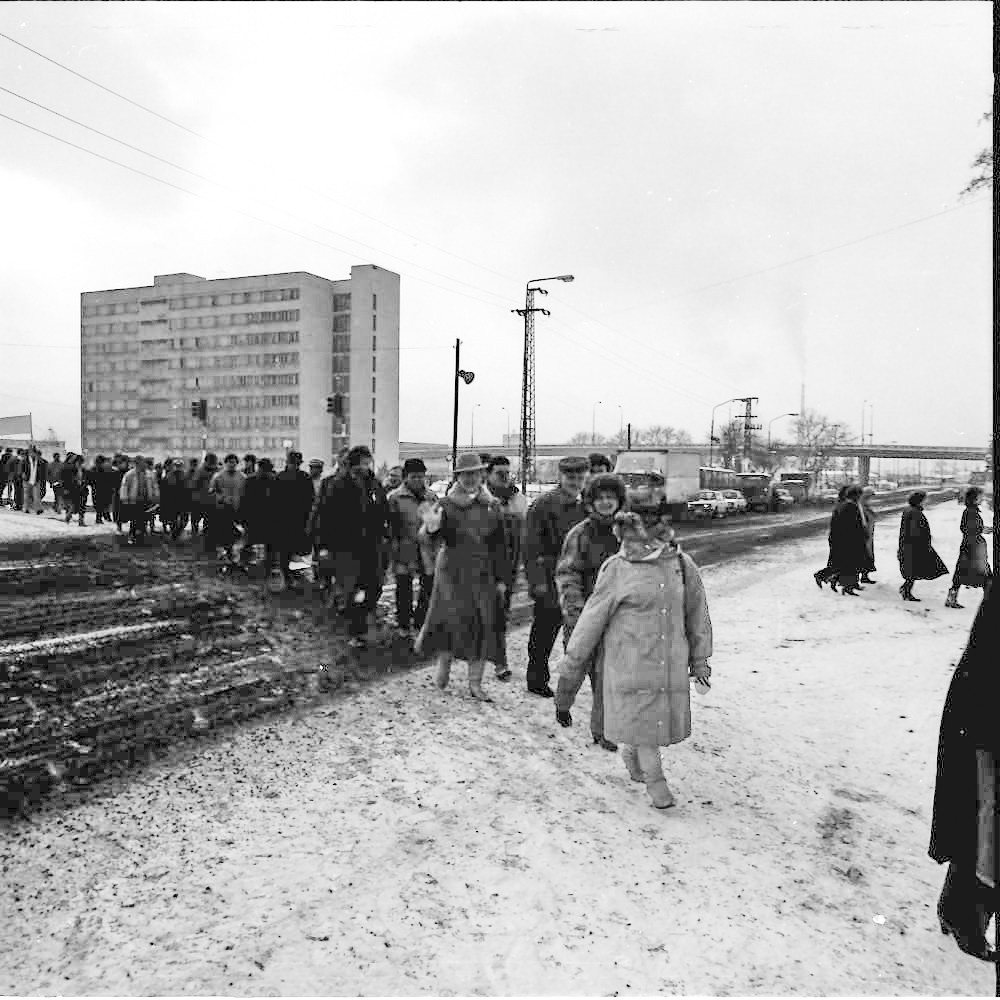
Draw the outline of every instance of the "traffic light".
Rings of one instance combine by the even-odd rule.
[[[201,399],[191,402],[191,416],[195,419],[199,420],[204,423],[207,422],[207,400]]]
[[[327,397],[326,402],[326,413],[333,414],[335,410],[335,397],[331,395]]]
[[[343,397],[340,393],[327,397],[327,412],[332,414],[341,419],[344,414]]]

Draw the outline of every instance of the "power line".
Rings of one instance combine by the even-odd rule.
[[[152,109],[40,52],[0,31],[0,37],[106,92],[203,141],[228,151],[225,145],[175,120]],[[300,186],[340,207],[348,209],[363,217],[409,238],[418,240],[431,248],[500,277],[514,281],[518,280],[502,274],[466,258],[434,245],[418,237],[335,199],[320,190],[304,185],[296,177],[295,182]],[[244,161],[267,170],[273,170],[273,168],[256,160],[246,157],[241,157]]]
[[[766,267],[675,294],[663,299],[652,299],[618,310],[619,312],[630,311],[657,302],[668,302],[760,275],[860,244],[951,213],[986,200],[987,196],[951,206],[941,211],[917,218],[878,232],[873,233],[833,246]]]
[[[334,230],[320,223],[311,221],[253,195],[181,165],[55,110],[1,85],[0,90],[16,98],[140,154],[151,158],[167,166],[236,194],[253,197],[263,206],[282,213],[297,222],[313,226],[323,231],[381,255],[473,289],[501,298],[506,302],[507,297],[453,277],[413,261],[398,256]]]
[[[197,198],[223,207],[231,211],[273,228],[351,257],[358,256],[351,252],[236,207],[224,203],[200,193],[134,167],[0,112],[0,117],[14,123],[102,160]],[[405,275],[416,281],[449,293],[463,296],[498,309],[496,304],[462,291],[445,287],[413,274]],[[499,297],[497,293],[487,292]]]

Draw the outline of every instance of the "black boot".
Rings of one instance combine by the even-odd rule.
[[[941,895],[937,905],[937,913],[942,933],[953,935],[960,951],[988,962],[998,962],[998,954],[986,940],[986,931],[996,906],[996,892],[978,881],[973,869],[962,869],[953,862],[949,865]]]

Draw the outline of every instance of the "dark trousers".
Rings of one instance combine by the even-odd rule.
[[[508,668],[506,642],[507,623],[511,604],[512,588],[508,586],[503,598],[497,598],[497,606],[495,624],[497,643],[500,654],[500,659],[496,666],[499,672]]]
[[[434,578],[423,573],[419,574],[419,595],[415,612],[413,606],[414,575],[406,574],[395,574],[395,595],[397,624],[400,629],[408,629],[412,623],[418,628],[422,627],[427,611]]]
[[[548,661],[558,635],[562,626],[562,614],[558,606],[554,606],[550,600],[540,600],[536,598],[528,646],[527,685],[529,689],[546,687],[549,683],[550,677]]]
[[[23,481],[19,476],[13,480],[13,493],[14,507],[20,509],[23,505],[24,492],[23,487],[24,486]]]
[[[357,580],[356,588],[353,592],[346,595],[347,601],[346,616],[348,620],[348,632],[351,637],[363,637],[368,631],[368,616],[377,606],[379,594],[380,566],[373,566]],[[362,590],[364,594],[364,600],[360,601],[354,600]]]

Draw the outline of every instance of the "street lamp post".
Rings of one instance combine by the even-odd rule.
[[[771,425],[777,420],[786,417],[796,417],[800,414],[791,412],[782,414],[768,422],[768,451],[770,454],[772,441],[771,430]]]
[[[471,407],[470,414],[470,448],[474,448],[474,426],[475,410],[483,404],[480,403],[476,403]]]
[[[534,475],[535,451],[535,374],[534,351],[534,313],[539,311],[546,315],[550,314],[548,310],[534,307],[534,293],[548,294],[545,288],[531,287],[542,282],[556,280],[570,283],[575,277],[569,273],[546,278],[533,279],[527,283],[525,308],[511,310],[525,318],[521,415],[521,433],[519,445],[522,491],[526,490],[528,478]]]
[[[714,437],[714,419],[715,411],[722,406],[741,399],[740,397],[733,397],[735,398],[728,399],[713,407],[710,428],[710,442],[709,467],[712,467],[713,459]]]
[[[600,399],[593,404],[592,409],[592,446],[596,444],[596,408],[603,404]]]

